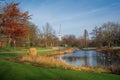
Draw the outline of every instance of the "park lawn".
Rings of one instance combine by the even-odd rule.
[[[9,57],[13,57],[20,56],[20,54],[0,54],[0,80],[120,80],[120,75],[109,74],[101,73],[84,72],[73,71],[69,70],[61,70],[57,68],[51,69],[53,68],[44,68],[33,66],[28,64],[24,64],[12,62],[5,60],[3,59]]]

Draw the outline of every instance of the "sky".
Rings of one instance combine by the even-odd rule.
[[[20,3],[19,7],[24,11],[29,11],[29,14],[33,16],[30,17],[33,19],[29,20],[32,22],[40,28],[42,28],[45,24],[46,22],[50,23],[50,24],[55,31],[57,36],[59,32],[60,23],[61,25],[61,29],[62,35],[72,34],[78,37],[83,36],[84,30],[87,29],[89,34],[92,30],[93,30],[95,26],[100,26],[104,23],[109,22],[116,22],[120,23],[120,0],[11,0],[12,1],[20,2]],[[9,1],[11,1],[10,0],[6,0]]]

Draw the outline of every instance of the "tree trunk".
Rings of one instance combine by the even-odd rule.
[[[48,47],[47,41],[45,44],[46,48]]]
[[[8,46],[11,46],[12,39],[9,34],[8,39]]]

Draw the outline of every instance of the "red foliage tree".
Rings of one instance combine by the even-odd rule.
[[[8,43],[10,44],[12,40],[14,40],[24,37],[28,35],[28,30],[25,26],[25,22],[26,22],[30,19],[30,15],[29,17],[27,10],[26,12],[21,12],[19,8],[18,7],[19,3],[9,3],[11,4],[6,4],[6,5],[3,9],[1,16],[0,14],[1,19],[1,23],[0,28],[1,29],[0,32],[5,35],[6,35],[8,39]]]

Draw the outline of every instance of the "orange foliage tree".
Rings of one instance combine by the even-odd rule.
[[[1,20],[0,23],[0,33],[4,34],[8,39],[8,44],[10,45],[12,40],[16,40],[20,38],[25,37],[28,35],[28,30],[25,26],[25,22],[26,22],[30,19],[30,15],[29,17],[27,10],[26,12],[21,12],[18,6],[20,4],[18,3],[9,3],[11,4],[6,4],[5,7],[3,7],[2,13],[0,13]]]

